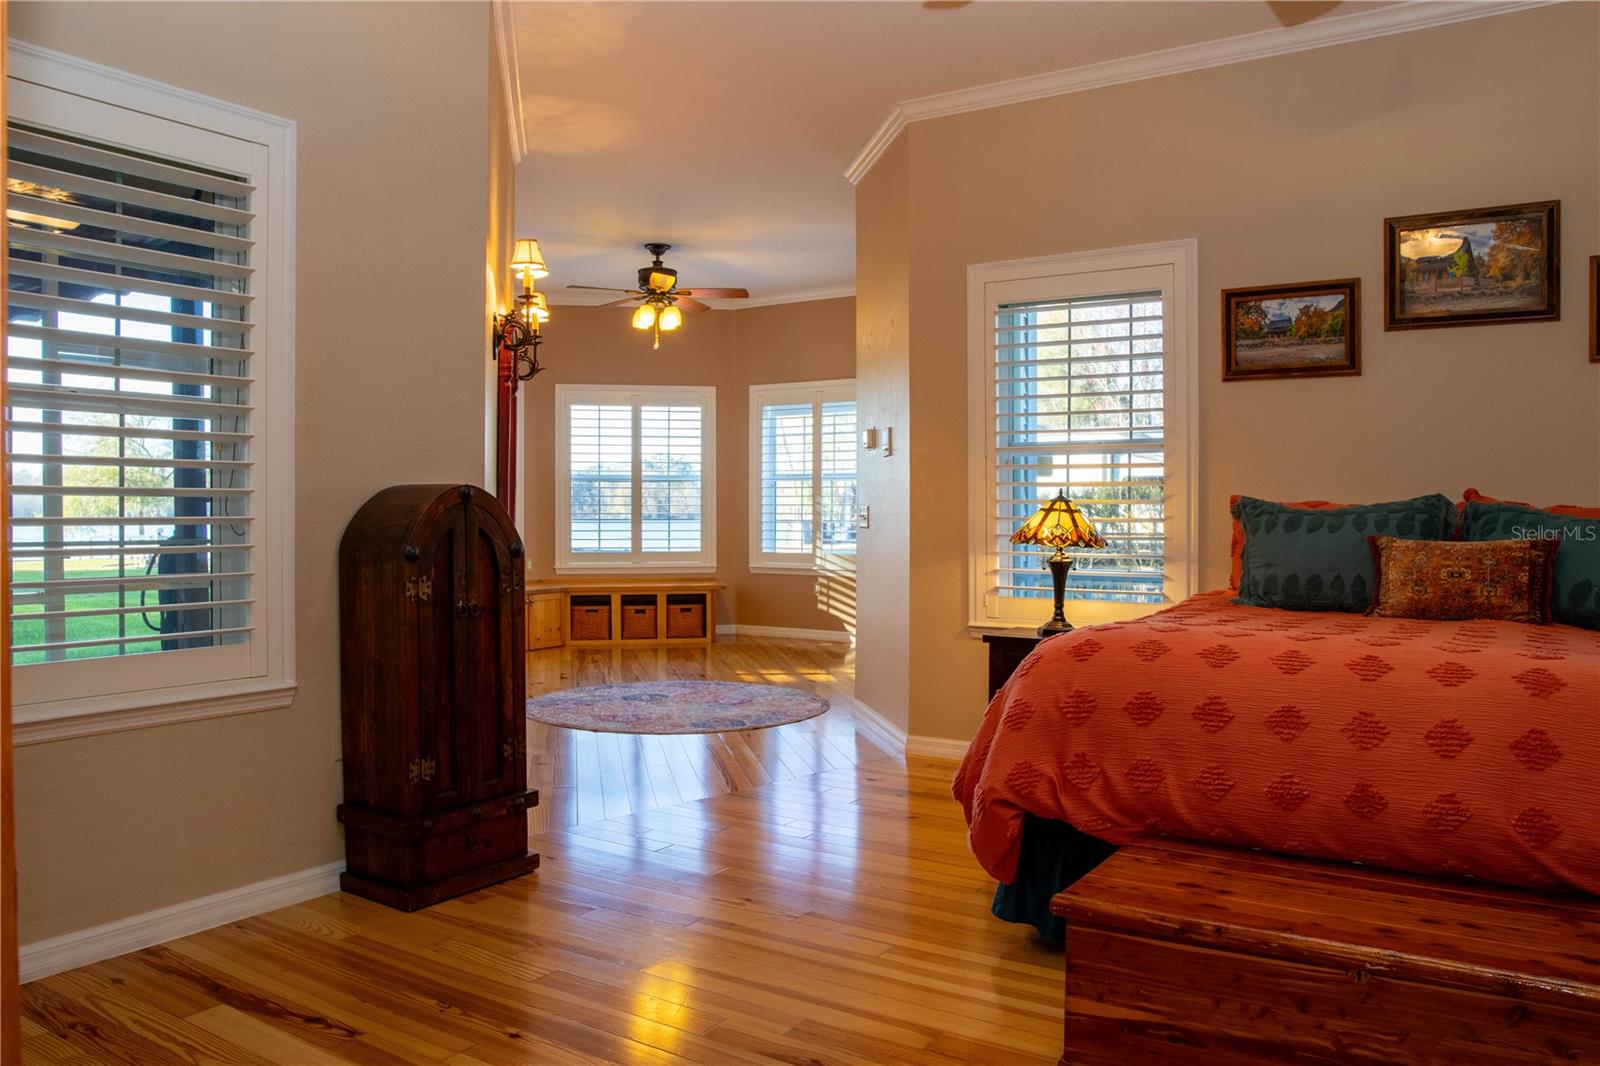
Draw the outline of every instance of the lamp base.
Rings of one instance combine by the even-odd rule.
[[[1070,631],[1074,628],[1064,617],[1063,605],[1067,574],[1073,563],[1072,559],[1059,550],[1047,562],[1053,578],[1053,613],[1051,618],[1036,631],[1039,636],[1043,638]]]

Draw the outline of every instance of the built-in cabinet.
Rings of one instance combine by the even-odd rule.
[[[565,626],[567,643],[578,645],[645,643],[668,644],[709,644],[715,641],[715,596],[725,586],[714,581],[665,579],[654,581],[629,581],[535,582],[527,585],[528,617],[531,630],[535,600],[560,596],[559,621]]]

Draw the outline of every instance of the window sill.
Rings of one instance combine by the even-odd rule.
[[[766,563],[750,564],[748,568],[751,573],[805,575],[837,572],[808,561],[803,563]]]
[[[1028,637],[1037,636],[1037,625],[1012,624],[998,621],[968,623],[967,628],[968,636],[974,639],[980,639],[985,636]]]
[[[56,707],[44,703],[17,707],[14,719],[13,740],[18,747],[117,732],[279,709],[291,704],[298,687],[296,682],[255,680],[208,686],[192,694],[181,695],[171,691],[117,695]]]
[[[573,577],[585,575],[616,577],[634,574],[697,575],[713,575],[717,573],[717,565],[711,564],[614,563],[602,565],[559,565],[553,568],[557,575]]]

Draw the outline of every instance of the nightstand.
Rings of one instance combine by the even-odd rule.
[[[990,699],[1003,686],[1020,663],[1044,638],[1031,634],[1020,633],[1016,634],[985,634],[982,638],[988,649],[988,688]]]

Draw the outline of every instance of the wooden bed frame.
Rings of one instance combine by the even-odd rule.
[[[1303,859],[1163,840],[1127,846],[1052,900],[1052,911],[1067,922],[1064,1066],[1234,1066],[1283,1063],[1490,1064],[1600,1063],[1600,899],[1554,896]]]

